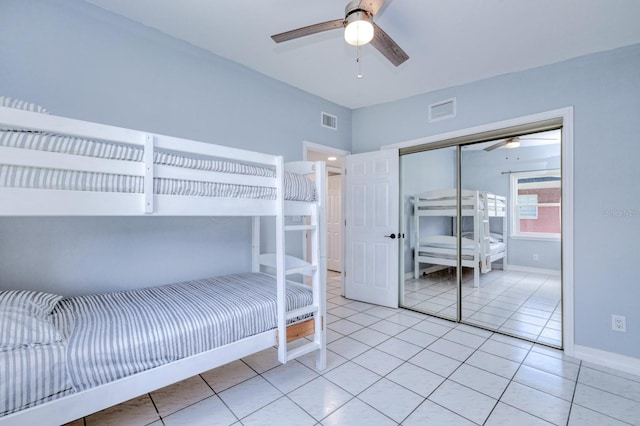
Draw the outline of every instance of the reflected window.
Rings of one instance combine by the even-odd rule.
[[[560,238],[561,228],[561,176],[559,170],[537,172],[515,173],[511,174],[512,201],[512,236],[517,237],[544,238]]]

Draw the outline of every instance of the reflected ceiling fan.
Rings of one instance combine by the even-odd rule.
[[[325,31],[344,28],[345,41],[352,45],[359,46],[370,43],[397,67],[410,57],[372,20],[384,3],[384,0],[353,0],[346,5],[344,19],[338,19],[303,27],[271,36],[275,42],[279,43]]]
[[[483,149],[486,151],[491,151],[495,149],[503,147],[508,148],[516,148],[521,146],[521,142],[532,140],[551,141],[557,141],[557,138],[547,137],[523,137],[517,136],[500,140],[492,145],[491,145]]]

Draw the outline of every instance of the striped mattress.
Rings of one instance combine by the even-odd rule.
[[[277,327],[276,281],[274,277],[261,273],[242,273],[157,287],[71,298],[60,301],[53,312],[54,323],[63,336],[63,345],[46,345],[18,351],[0,351],[0,373],[3,377],[4,400],[0,397],[0,416],[64,395],[80,391],[230,343]],[[312,304],[311,288],[291,282],[287,287],[287,311]]]
[[[21,347],[11,350],[0,351],[0,417],[19,410],[24,409],[70,394],[74,392],[67,370],[66,357],[66,347],[64,343],[54,343],[43,345],[36,345]]]
[[[19,166],[0,164],[0,187],[9,187],[108,192],[144,193],[144,177],[101,173]],[[0,129],[0,146],[60,153],[106,159],[137,162],[142,162],[144,153],[142,148],[127,145],[38,132]],[[154,178],[154,194],[211,197],[235,197],[265,199],[276,199],[275,188],[256,186],[238,185],[186,180]],[[168,152],[156,151],[154,157],[154,164],[207,171],[271,177],[275,177],[275,171],[271,168],[235,162],[205,158],[191,157]],[[315,201],[315,186],[311,180],[302,175],[285,172],[284,181],[285,200]]]

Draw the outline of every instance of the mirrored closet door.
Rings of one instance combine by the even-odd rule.
[[[403,307],[557,347],[562,347],[561,276],[561,129],[473,143],[463,143],[402,155],[400,159],[403,221],[405,231],[404,262],[405,279],[401,289],[400,300]]]
[[[400,304],[405,307],[456,321],[458,314],[458,288],[457,203],[457,147],[447,147],[405,155],[400,158],[401,174],[402,207],[405,233],[404,262],[405,280],[401,284]]]
[[[478,193],[478,213],[471,217],[465,217],[461,228],[463,245],[473,246],[478,255],[479,281],[472,286],[462,283],[462,321],[553,346],[562,347],[561,280],[561,131],[558,129],[462,146],[461,161],[461,185],[463,192]]]

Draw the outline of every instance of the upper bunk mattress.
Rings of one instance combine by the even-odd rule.
[[[144,178],[136,176],[19,166],[0,164],[0,187],[32,188],[81,191],[138,193],[144,193]],[[54,134],[5,129],[0,131],[0,146],[14,148],[44,151],[106,159],[139,162],[143,161],[144,150],[139,147]],[[275,188],[269,187],[161,178],[154,178],[154,194],[208,197],[233,197],[263,199],[276,199]],[[274,177],[276,173],[273,169],[256,165],[215,159],[191,157],[168,152],[155,151],[154,156],[154,164],[190,169],[246,175]],[[284,199],[294,201],[316,201],[315,184],[305,176],[293,173],[284,172]]]
[[[67,339],[67,366],[74,389],[80,391],[261,333],[277,327],[276,281],[274,277],[260,273],[243,273],[239,274],[142,289],[70,298],[60,301],[54,312],[54,321]],[[291,282],[287,287],[287,311],[312,304],[311,288]]]
[[[505,216],[503,211],[506,207],[504,198],[488,192],[471,190],[463,190],[461,196],[461,208],[463,214],[468,213],[476,207],[474,203],[477,201],[479,210],[483,210],[487,209],[489,216]],[[448,211],[457,209],[457,191],[454,189],[444,191],[440,190],[434,191],[432,196],[430,193],[425,193],[415,196],[415,202],[418,212],[427,214],[444,210]]]

